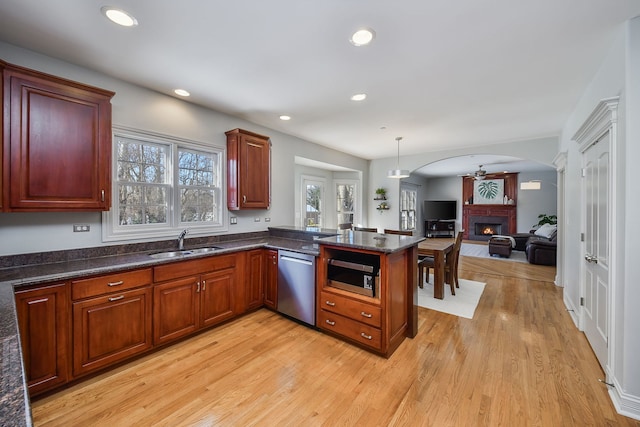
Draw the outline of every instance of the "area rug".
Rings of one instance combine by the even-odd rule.
[[[449,285],[445,283],[445,294],[443,300],[437,299],[433,297],[434,288],[433,287],[433,275],[430,275],[429,282],[424,285],[424,288],[418,288],[418,305],[430,309],[470,319],[473,319],[474,313],[484,289],[486,283],[479,282],[463,279],[459,279],[459,288],[456,288],[456,296],[451,295],[451,290]]]
[[[510,258],[505,258],[498,256],[491,256],[489,253],[488,244],[482,244],[462,243],[460,251],[460,255],[465,256],[477,257],[486,258],[509,261],[514,261],[519,262],[528,263],[525,252],[520,251],[512,251]]]

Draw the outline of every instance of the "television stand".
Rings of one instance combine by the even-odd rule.
[[[455,238],[455,220],[425,220],[425,237],[430,238],[435,238],[439,237],[446,238]]]

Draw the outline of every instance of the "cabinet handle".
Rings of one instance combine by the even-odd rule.
[[[370,335],[368,335],[363,332],[361,332],[361,337],[366,338],[364,339],[372,340],[372,336]]]
[[[118,282],[109,282],[108,285],[110,287],[118,286],[123,284],[125,282],[121,281],[116,281]]]
[[[202,291],[204,292],[206,289],[206,280],[202,280]]]
[[[361,315],[364,317],[368,318],[372,318],[372,314],[367,313],[363,311],[362,310]]]
[[[324,321],[328,324],[328,325],[333,326],[335,325],[335,321],[331,321],[327,319],[327,320]]]
[[[336,304],[337,303],[333,302],[327,300],[325,303],[326,303],[326,305],[334,307]]]
[[[196,292],[199,293],[200,291],[200,287],[201,285],[199,280],[197,283],[197,288]]]
[[[246,195],[243,195],[242,199],[243,203],[246,203]]]
[[[117,301],[123,299],[124,299],[124,295],[119,295],[121,296],[114,297],[110,297],[108,298],[109,302],[112,302]]]
[[[104,202],[105,200],[105,190],[101,190],[101,201]]]

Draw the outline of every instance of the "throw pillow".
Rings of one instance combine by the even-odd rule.
[[[543,237],[550,238],[556,230],[558,225],[544,224],[541,227],[536,230],[534,234],[538,235]]]

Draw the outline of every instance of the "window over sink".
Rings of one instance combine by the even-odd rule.
[[[154,237],[172,236],[185,228],[189,228],[191,233],[226,231],[223,204],[222,170],[224,146],[202,143],[141,131],[114,127],[113,144],[113,201],[111,210],[103,214],[103,241],[127,240]]]

